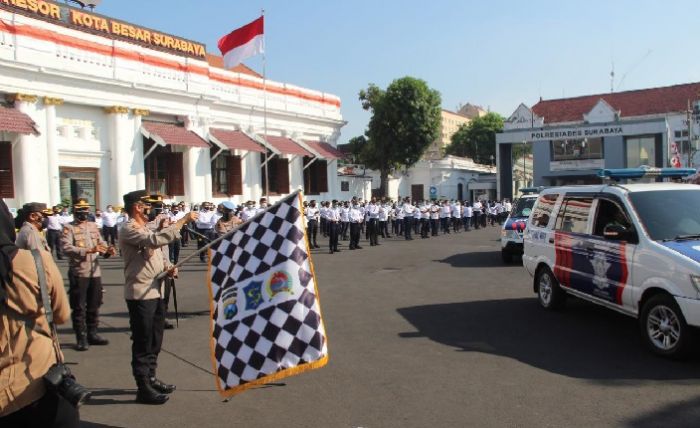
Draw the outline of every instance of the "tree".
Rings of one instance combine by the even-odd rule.
[[[476,163],[487,164],[491,163],[492,155],[495,160],[496,150],[496,134],[503,129],[504,118],[496,113],[490,112],[483,116],[474,118],[469,124],[461,126],[456,133],[452,136],[450,145],[446,149],[446,154],[472,158]]]
[[[364,136],[357,136],[350,139],[347,144],[348,149],[351,154],[354,163],[362,162],[361,158],[364,148],[367,144],[367,138]]]
[[[363,146],[360,158],[367,167],[380,171],[380,196],[387,196],[389,172],[402,167],[408,168],[417,162],[431,143],[438,138],[441,119],[441,98],[439,92],[430,88],[425,81],[410,77],[404,77],[395,80],[384,90],[371,83],[366,90],[360,90],[359,97],[364,109],[372,112],[366,133],[367,139]]]

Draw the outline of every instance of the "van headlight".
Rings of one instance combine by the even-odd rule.
[[[697,293],[700,295],[700,275],[690,274],[690,276],[691,282]]]

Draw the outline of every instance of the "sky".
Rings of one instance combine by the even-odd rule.
[[[472,103],[508,117],[521,102],[529,106],[540,100],[611,92],[610,71],[615,70],[614,91],[622,91],[700,81],[700,4],[695,0],[652,1],[648,0],[585,1],[535,0],[526,1],[416,0],[275,0],[253,1],[229,0],[103,0],[95,12],[206,44],[208,52],[218,53],[217,40],[225,34],[257,18],[265,9],[266,74],[269,79],[333,94],[341,98],[343,118],[349,123],[342,129],[339,144],[364,133],[370,116],[360,105],[358,92],[372,83],[384,88],[395,79],[406,76],[421,78],[441,93],[443,108],[455,111],[460,104]],[[244,63],[262,73],[262,58],[256,57]]]

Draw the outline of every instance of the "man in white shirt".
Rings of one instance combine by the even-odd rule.
[[[319,224],[323,238],[328,236],[327,210],[329,209],[327,201],[322,201],[319,210]]]
[[[317,243],[318,226],[318,222],[319,210],[317,206],[316,200],[311,200],[309,204],[305,209],[304,214],[306,218],[309,240],[309,246],[312,248],[321,248]]]
[[[209,241],[215,239],[214,227],[216,223],[214,220],[214,206],[208,202],[203,202],[200,206],[200,211],[199,216],[195,224],[198,233],[204,236],[206,238],[198,237],[198,250],[205,246]],[[200,261],[205,262],[207,256],[206,251],[199,253]]]
[[[112,205],[108,205],[105,210],[102,214],[102,232],[103,238],[108,245],[114,246],[117,238],[117,218],[119,214],[115,212]]]
[[[456,233],[460,231],[461,221],[462,215],[461,210],[461,206],[459,201],[454,201],[451,207],[452,211],[452,221],[453,231]]]
[[[420,212],[421,234],[421,238],[424,239],[429,238],[430,220],[430,205],[425,201],[423,201],[420,206],[419,210]]]
[[[251,218],[257,213],[257,209],[255,206],[255,202],[251,200],[247,202],[245,207],[241,212],[241,219],[243,222],[247,221]]]
[[[337,200],[332,200],[332,206],[328,208],[326,212],[328,225],[329,243],[329,253],[332,254],[335,252],[341,252],[338,248],[338,229],[340,221],[340,210],[337,204]]]
[[[471,205],[467,202],[465,202],[463,209],[463,224],[465,231],[470,231],[471,222],[472,214],[472,209]]]
[[[402,211],[404,219],[404,232],[406,240],[413,240],[411,235],[416,207],[412,205],[410,197],[406,197],[402,206]]]
[[[441,207],[440,215],[441,227],[444,234],[450,234],[449,224],[451,216],[451,209],[449,201],[445,200]]]
[[[179,260],[179,255],[182,244],[181,239],[176,239],[169,244],[168,243],[169,257],[172,264],[177,264]],[[183,218],[186,214],[180,210],[180,206],[176,204],[173,204],[170,209],[168,216],[170,224],[176,223]],[[185,234],[187,230],[181,230],[181,235]]]
[[[63,255],[60,242],[62,233],[63,226],[60,221],[60,206],[54,206],[52,215],[46,217],[47,242],[52,253],[55,251],[55,255],[58,260],[63,260]]]
[[[431,230],[431,236],[438,236],[439,225],[440,213],[441,209],[438,201],[434,200],[429,204],[429,215]]]
[[[388,212],[389,208],[386,205],[385,201],[383,199],[378,205],[379,212],[377,221],[378,227],[378,233],[385,239],[389,237],[388,232],[387,224],[388,216]]]
[[[361,224],[363,220],[363,213],[360,209],[360,207],[356,198],[353,198],[350,205],[349,210],[350,232],[350,240],[349,249],[352,250],[359,249],[363,248],[359,246],[360,236],[360,230]]]
[[[350,211],[348,202],[345,200],[340,208],[340,215],[341,227],[340,234],[343,240],[348,240],[349,222],[350,224],[349,215],[349,211]]]
[[[482,204],[478,199],[476,200],[475,200],[472,206],[473,216],[473,221],[474,229],[479,229],[481,221],[480,217],[482,216],[483,210]]]
[[[378,245],[378,226],[379,208],[377,205],[375,197],[372,197],[370,203],[366,206],[367,224],[370,246]]]

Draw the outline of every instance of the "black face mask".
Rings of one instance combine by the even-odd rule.
[[[79,221],[86,221],[88,218],[88,213],[86,212],[76,212],[75,214],[75,218]]]
[[[146,214],[147,214],[149,221],[154,221],[158,215],[162,212],[162,208],[156,208],[154,209],[149,209]]]
[[[228,221],[231,219],[232,215],[232,211],[228,210],[224,210],[223,215],[223,217],[224,221]]]

